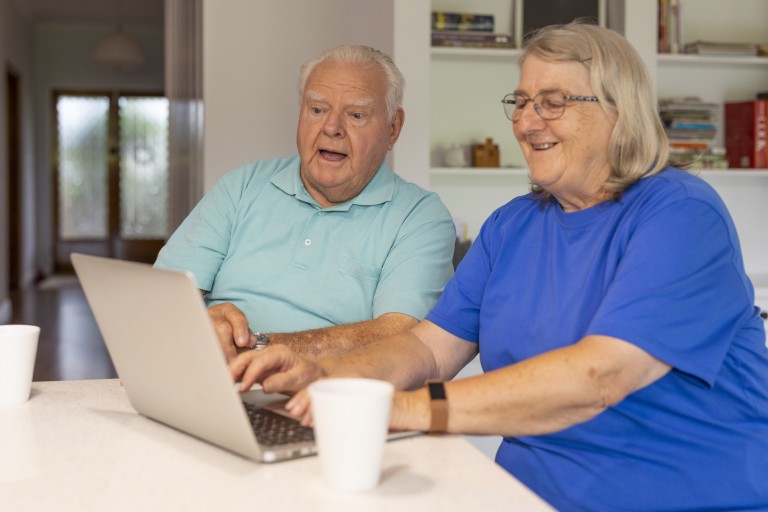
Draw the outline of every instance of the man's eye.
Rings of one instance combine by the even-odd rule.
[[[319,107],[311,107],[310,110],[313,114],[320,114],[322,111],[323,110]]]
[[[352,113],[352,117],[357,120],[360,120],[364,118],[365,116],[364,114],[359,112],[354,112],[356,113]]]

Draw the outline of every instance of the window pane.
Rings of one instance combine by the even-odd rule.
[[[120,123],[120,165],[121,237],[125,239],[160,239],[165,238],[167,227],[168,125],[168,101],[164,98],[153,98],[121,97],[119,101]]]
[[[58,182],[59,188],[59,236],[61,240],[84,239],[106,239],[108,229],[107,214],[107,187],[108,151],[107,144],[109,99],[105,97],[69,97],[58,97],[57,103],[59,158]]]

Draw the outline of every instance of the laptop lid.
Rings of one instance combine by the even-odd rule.
[[[71,259],[108,350],[132,406],[141,414],[253,460],[268,462],[307,455],[315,452],[314,442],[295,443],[290,446],[265,447],[258,444],[240,396],[232,380],[201,294],[191,274],[155,268],[151,265],[73,253]],[[266,403],[262,392],[261,402]]]

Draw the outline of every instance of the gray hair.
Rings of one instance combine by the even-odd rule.
[[[589,68],[592,88],[601,106],[616,122],[610,138],[608,160],[612,168],[611,175],[603,188],[617,198],[638,179],[655,174],[668,165],[669,155],[668,140],[659,115],[655,90],[641,57],[624,37],[612,30],[577,21],[565,25],[546,27],[534,33],[525,43],[519,61],[520,67],[528,56],[534,55],[544,60],[554,62],[571,61],[580,62]],[[541,189],[534,185],[533,192],[544,193]]]
[[[405,80],[402,74],[393,61],[388,55],[371,47],[360,45],[340,45],[325,51],[319,56],[303,64],[300,71],[299,82],[299,100],[302,100],[307,80],[311,74],[319,64],[330,60],[345,63],[377,66],[384,72],[387,82],[386,102],[389,121],[394,119],[395,114],[402,106],[405,84]]]

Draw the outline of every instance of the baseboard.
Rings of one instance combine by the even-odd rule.
[[[12,304],[10,298],[4,298],[0,303],[0,324],[6,324],[10,323],[12,316]]]

